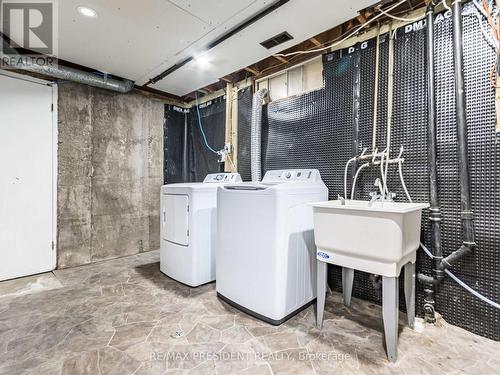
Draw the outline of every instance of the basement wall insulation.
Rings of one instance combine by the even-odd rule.
[[[164,171],[164,183],[193,182],[202,182],[207,174],[220,172],[218,160],[218,156],[207,148],[199,126],[198,117],[196,106],[188,109],[170,105],[165,105],[165,111],[164,140],[165,148]],[[223,150],[225,139],[225,128],[226,100],[224,96],[200,104],[199,111],[203,128],[209,145],[215,150]],[[185,167],[183,152],[186,146],[187,156],[187,169],[183,172]],[[187,140],[185,136],[185,125],[187,125]]]
[[[286,168],[318,168],[330,192],[330,199],[336,199],[338,194],[343,195],[343,171],[347,160],[364,148],[371,150],[375,71],[375,38],[350,48],[323,55],[325,89],[272,102],[263,109],[262,148],[263,171]],[[500,301],[500,143],[495,142],[495,119],[494,92],[489,80],[489,73],[494,60],[494,53],[484,40],[476,17],[463,16],[463,44],[473,208],[475,215],[476,250],[450,270],[466,283],[493,301]],[[403,170],[410,194],[415,202],[429,202],[429,176],[427,160],[427,99],[425,55],[425,20],[396,29],[392,143],[392,155],[397,154],[401,145],[405,148]],[[461,245],[460,199],[452,44],[451,14],[447,12],[436,15],[435,26],[439,194],[441,201],[444,257]],[[446,277],[436,296],[436,310],[450,323],[491,339],[500,340],[500,311],[482,302]],[[245,181],[249,179],[250,148],[249,123],[252,93],[248,90],[239,94],[238,154],[239,168]],[[377,144],[382,150],[386,145],[388,35],[382,35],[378,109]],[[381,291],[374,286],[367,273],[355,272],[354,296],[381,304]],[[356,194],[357,199],[369,199],[368,193],[377,189],[372,185],[380,171],[367,169],[360,177]],[[388,187],[397,194],[396,200],[407,201],[397,174],[397,167],[391,166]],[[329,270],[329,284],[336,290],[341,291],[341,270],[333,265]],[[431,273],[432,261],[419,249],[416,270]],[[425,210],[422,220],[422,241],[430,245],[430,223]],[[423,317],[423,287],[417,283],[417,313]],[[401,289],[400,310],[405,311],[404,295]],[[469,3],[464,6],[465,13],[474,5]]]

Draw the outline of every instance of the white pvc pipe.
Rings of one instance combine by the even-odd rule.
[[[375,65],[375,71],[374,94],[373,119],[372,142],[372,150],[376,155],[376,149],[377,149],[376,145],[377,125],[378,110],[379,82],[380,58],[380,25],[378,25],[377,30],[376,48]]]
[[[385,181],[384,164],[385,154],[387,149],[382,152],[380,163],[380,167],[382,183],[383,188],[382,189],[382,195],[385,196],[385,188],[386,184]]]
[[[359,175],[362,170],[370,165],[370,163],[365,163],[359,168],[358,169],[355,175],[353,182],[353,184],[351,192],[351,199],[354,199],[355,188],[357,180]]]
[[[347,177],[349,165],[353,162],[356,161],[356,157],[352,157],[354,158],[349,159],[346,165],[344,173],[344,198],[347,199],[348,199],[347,192]]]
[[[387,180],[387,176],[388,172],[390,155],[391,143],[391,133],[393,110],[393,96],[394,74],[394,36],[392,28],[392,24],[390,24],[388,34],[389,32],[388,71],[388,82],[387,105],[387,136],[386,134],[387,142],[387,160],[384,174],[383,179],[384,195],[388,195]]]
[[[402,186],[409,202],[409,203],[413,203],[412,200],[412,199],[407,189],[404,179],[402,169],[402,163],[401,158],[398,163],[399,167],[399,173]]]

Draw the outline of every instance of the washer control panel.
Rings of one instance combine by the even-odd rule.
[[[286,182],[288,181],[293,182],[311,182],[322,181],[318,170],[314,169],[299,169],[295,170],[282,170],[268,171],[261,182],[267,183]]]
[[[217,173],[215,174],[211,174],[207,175],[203,182],[206,183],[241,183],[242,181],[241,176],[237,173]]]

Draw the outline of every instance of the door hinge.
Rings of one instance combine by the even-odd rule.
[[[52,102],[51,107],[51,112],[55,111],[54,110],[54,105]]]
[[[188,204],[187,208],[187,212],[191,211],[190,210],[190,206]]]
[[[53,252],[55,249],[55,243],[53,240],[51,243],[51,248]]]
[[[187,230],[187,237],[189,237],[189,230]]]

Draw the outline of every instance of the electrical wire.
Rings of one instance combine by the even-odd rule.
[[[469,292],[484,302],[498,309],[500,309],[500,304],[489,299],[470,287],[452,273],[452,272],[447,269],[445,269],[445,273],[461,286]],[[424,251],[430,258],[434,258],[433,254],[429,251],[427,247],[422,243],[420,243],[420,246]]]
[[[389,13],[381,8],[377,9],[383,14],[392,19],[407,22],[411,22],[416,21],[422,18],[422,15],[421,17],[407,18],[396,16]]]
[[[494,49],[498,54],[498,40],[496,37],[495,32],[491,33],[484,27],[482,17],[488,18],[488,13],[478,1],[479,0],[474,0],[473,3],[475,5],[463,13],[464,16],[475,16],[477,20],[483,36],[492,49]]]
[[[498,42],[500,39],[500,38],[497,28],[496,30],[496,26],[495,21],[491,15],[491,12],[489,6],[486,1],[487,0],[482,0],[483,7],[486,13],[486,17],[492,29],[495,38]],[[492,5],[492,11],[493,9],[493,3]]]
[[[378,14],[372,18],[361,25],[352,32],[342,39],[328,46],[320,48],[309,50],[298,51],[287,53],[283,53],[275,54],[272,56],[283,57],[287,57],[296,55],[312,53],[324,51],[332,48],[342,43],[346,40],[355,35],[360,31],[377,19],[406,2],[408,0],[402,0],[390,7],[382,13],[382,12]]]
[[[218,152],[212,148],[209,144],[205,133],[202,124],[201,117],[199,108],[198,97],[197,93],[195,91],[195,96],[197,112],[198,122],[201,133],[204,140],[205,145],[209,151],[210,150],[213,153],[218,154]]]
[[[498,58],[499,50],[498,45],[500,41],[500,33],[497,28],[496,23],[500,8],[495,6],[494,2],[491,0],[491,11],[490,8],[490,3],[486,0],[473,0],[474,7],[463,14],[467,16],[474,16],[476,17],[480,28],[484,38],[488,44],[495,52],[497,57],[496,58],[490,69],[489,76],[490,83],[493,88],[498,88],[496,81],[495,72],[498,66]],[[483,17],[486,18],[487,22],[491,29],[491,32],[486,29],[483,24]]]

